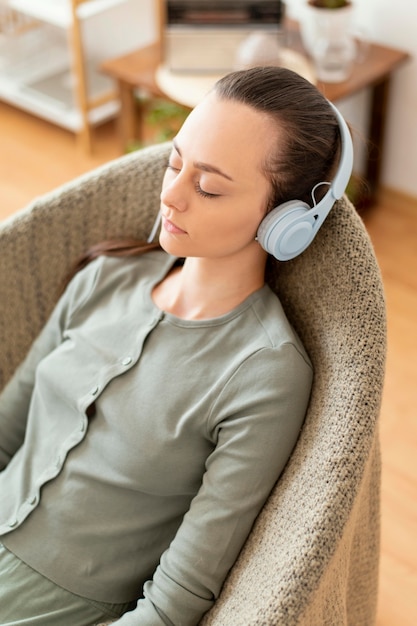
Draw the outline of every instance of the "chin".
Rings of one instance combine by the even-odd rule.
[[[186,246],[171,236],[167,236],[165,233],[161,232],[159,239],[159,243],[162,248],[166,253],[176,257],[182,257],[186,256]]]

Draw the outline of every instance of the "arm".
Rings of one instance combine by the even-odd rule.
[[[41,359],[49,353],[56,346],[59,339],[58,323],[56,311],[52,316],[32,346],[27,356],[3,390],[0,396],[0,470],[4,468],[22,444],[24,439],[28,412],[35,380],[36,368]]]
[[[216,438],[216,446],[206,463],[206,470],[201,487],[169,548],[162,556],[152,581],[148,581],[144,587],[144,598],[139,601],[136,609],[115,622],[119,626],[194,626],[212,605],[219,593],[224,580],[237,557],[250,531],[254,521],[289,458],[303,421],[310,393],[312,375],[311,368],[292,344],[286,344],[278,350],[264,349],[245,361],[215,402],[211,419],[211,435]]]
[[[30,349],[26,357],[0,394],[0,471],[6,467],[10,460],[22,444],[25,436],[27,417],[33,389],[35,383],[37,367],[41,360],[58,346],[62,339],[62,334],[72,311],[80,305],[90,292],[95,273],[90,268],[75,277],[57,304],[49,319]]]

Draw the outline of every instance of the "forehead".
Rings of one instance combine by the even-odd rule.
[[[220,99],[212,92],[192,111],[184,123],[176,138],[176,142],[185,159],[207,162],[223,169],[232,175],[238,172],[243,173],[249,170],[263,172],[263,165],[271,154],[276,151],[279,131],[270,117],[245,104],[236,101]]]

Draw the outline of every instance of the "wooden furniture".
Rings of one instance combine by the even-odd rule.
[[[331,101],[335,103],[357,93],[366,88],[370,88],[371,99],[368,117],[368,150],[364,175],[367,186],[367,191],[360,200],[358,208],[364,208],[375,203],[377,189],[379,184],[384,151],[385,125],[388,107],[388,99],[392,73],[409,59],[409,54],[403,51],[376,44],[370,43],[367,50],[366,59],[362,62],[355,62],[351,75],[346,81],[339,83],[329,83],[319,82],[317,85],[321,92]]]
[[[4,58],[0,71],[0,98],[76,133],[83,148],[90,153],[92,126],[117,114],[119,102],[114,83],[100,73],[87,57],[83,35],[83,22],[127,1],[120,0],[7,0],[8,9],[22,21],[31,19],[30,26],[7,34]],[[115,49],[109,40],[108,49]]]
[[[71,33],[72,37],[74,72],[77,77],[75,84],[75,92],[77,99],[80,113],[81,121],[79,133],[82,144],[85,150],[91,152],[92,145],[91,128],[89,117],[90,112],[104,104],[114,101],[115,98],[114,89],[108,90],[100,95],[89,97],[87,72],[80,19],[79,17],[78,8],[91,0],[71,0],[71,10],[72,26]]]
[[[121,151],[124,152],[130,143],[141,136],[143,108],[139,104],[135,96],[135,90],[140,89],[155,97],[167,97],[156,84],[155,73],[162,60],[161,47],[158,42],[117,58],[105,61],[101,66],[101,70],[117,81],[121,106],[119,116]]]
[[[371,104],[369,114],[369,142],[371,147],[368,153],[365,175],[367,183],[367,193],[360,201],[361,207],[373,204],[379,182],[383,155],[385,122],[386,118],[390,80],[392,73],[408,59],[409,55],[405,52],[384,46],[370,43],[365,62],[356,62],[349,80],[336,84],[318,82],[318,87],[325,96],[335,103],[356,93],[365,88],[371,88]],[[120,133],[123,150],[137,135],[136,115],[142,115],[135,99],[135,89],[144,89],[156,97],[166,96],[156,78],[156,74],[161,65],[162,58],[161,47],[158,43],[136,50],[130,54],[107,60],[101,67],[103,72],[117,81],[121,100],[120,121]],[[291,42],[295,49],[302,50],[298,31],[294,31]],[[180,102],[183,105],[187,95],[182,92]],[[173,99],[171,92],[169,99]]]

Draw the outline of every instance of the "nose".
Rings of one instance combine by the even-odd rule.
[[[184,182],[181,177],[181,174],[177,174],[172,178],[172,173],[167,173],[164,178],[162,189],[160,196],[161,203],[168,208],[178,211],[185,211],[187,207],[186,191]]]

